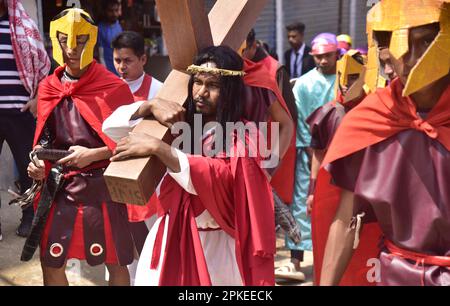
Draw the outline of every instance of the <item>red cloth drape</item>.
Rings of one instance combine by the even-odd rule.
[[[318,176],[312,215],[312,229],[316,283],[319,283],[324,251],[329,229],[338,208],[341,190],[329,182],[331,178],[324,166],[391,137],[404,130],[413,129],[421,131],[442,144],[445,148],[450,149],[450,85],[442,94],[438,102],[429,113],[425,120],[418,116],[416,106],[410,97],[402,97],[403,84],[396,78],[388,88],[382,89],[369,96],[360,104],[345,116],[333,139]],[[377,223],[365,224],[360,235],[360,244],[351,261],[340,284],[345,285],[371,285],[367,282],[366,274],[371,267],[367,267],[367,260],[371,258],[377,258],[380,251],[378,247],[379,239],[382,233]]]
[[[244,70],[246,74],[244,78],[246,85],[265,88],[271,90],[276,95],[277,99],[290,117],[290,113],[285,101],[276,82],[276,67],[270,56],[268,60],[255,63],[249,60],[245,60]],[[283,201],[288,204],[292,202],[294,183],[295,170],[296,150],[296,142],[295,129],[288,150],[282,158],[280,164],[271,180],[271,184],[277,193]],[[272,120],[270,118],[269,124]]]

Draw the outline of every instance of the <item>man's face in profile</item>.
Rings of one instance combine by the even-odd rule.
[[[381,48],[379,52],[379,56],[380,66],[384,74],[384,75],[388,77],[390,81],[394,80],[397,76],[393,68],[390,58],[390,56],[388,48]]]

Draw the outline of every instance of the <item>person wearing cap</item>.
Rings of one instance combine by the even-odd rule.
[[[359,104],[366,96],[364,89],[364,61],[363,57],[359,51],[351,49],[337,62],[336,98],[315,110],[306,120],[310,127],[311,137],[312,161],[311,178],[308,195],[312,197],[314,192],[315,181],[321,163],[336,131],[345,114]],[[313,201],[308,196],[308,202]],[[310,208],[308,205],[308,210],[310,214]]]
[[[352,49],[352,44],[353,42],[351,36],[347,34],[342,34],[337,36],[338,46],[339,49],[344,50],[345,53],[351,49]]]
[[[368,20],[371,24],[372,38],[377,41],[387,41],[390,60],[398,77],[392,81],[388,87],[368,96],[364,101],[345,116],[329,148],[318,177],[318,182],[327,177],[323,187],[332,180],[333,188],[339,189],[336,204],[329,202],[327,207],[335,209],[331,219],[319,285],[356,284],[373,284],[387,286],[434,286],[447,285],[450,278],[450,214],[450,194],[448,190],[450,178],[450,47],[448,38],[450,33],[450,2],[442,0],[423,1],[415,0],[392,0],[379,2],[369,11]],[[379,232],[367,232],[373,223],[379,226]],[[359,261],[358,267],[351,264]],[[315,192],[322,188],[320,183]]]
[[[285,266],[278,268],[275,272],[277,277],[303,281],[305,276],[300,270],[300,263],[303,259],[305,250],[312,250],[311,231],[311,226],[306,203],[310,177],[310,149],[311,137],[306,120],[310,115],[315,110],[326,103],[335,99],[336,63],[339,57],[336,36],[330,33],[321,33],[312,42],[312,49],[311,53],[316,64],[316,68],[299,78],[296,82],[293,89],[298,113],[296,140],[297,157],[295,175],[295,180],[293,200],[291,207],[292,212],[301,230],[302,240],[298,245],[286,237],[286,246],[291,252],[291,263]]]

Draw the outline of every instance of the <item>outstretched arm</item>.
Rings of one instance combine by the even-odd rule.
[[[353,254],[353,245],[355,237],[355,230],[350,227],[351,220],[353,215],[354,197],[353,193],[349,191],[343,190],[341,196],[341,201],[335,217],[330,229],[326,245],[321,274],[320,285],[325,286],[334,285],[338,285],[348,265]]]

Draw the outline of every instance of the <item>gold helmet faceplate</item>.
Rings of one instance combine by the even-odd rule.
[[[58,33],[67,34],[67,44],[68,48],[75,49],[77,46],[77,36],[84,35],[88,35],[89,37],[83,50],[80,63],[80,69],[84,68],[92,62],[94,57],[94,48],[97,41],[98,32],[98,28],[92,23],[92,19],[88,13],[81,9],[76,8],[73,8],[62,11],[62,17],[54,20],[50,23],[50,36],[53,46],[53,56],[56,62],[60,65],[64,65],[63,51],[58,38]]]
[[[409,52],[409,47],[408,41],[409,37],[409,32],[411,28],[422,26],[434,23],[440,23],[440,30],[437,36],[428,49],[415,66],[410,73],[403,92],[403,96],[408,96],[448,74],[450,67],[450,0],[383,0],[370,9],[367,19],[367,26],[369,42],[369,55],[368,72],[366,75],[366,83],[372,89],[376,86],[379,81],[378,74],[378,68],[375,68],[378,62],[377,46],[374,40],[374,33],[378,31],[386,31],[392,33],[389,46],[390,53],[397,59],[399,59]]]

